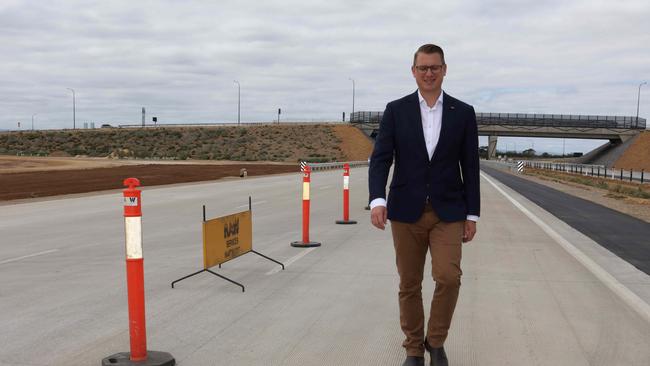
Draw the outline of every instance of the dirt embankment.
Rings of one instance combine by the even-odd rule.
[[[371,139],[360,130],[354,127],[345,125],[334,126],[334,132],[340,140],[340,147],[343,154],[347,159],[349,161],[366,161],[370,156],[372,152],[373,146]]]
[[[623,154],[614,164],[614,168],[619,169],[632,170],[639,170],[643,169],[646,171],[650,171],[650,131],[642,131],[636,140]]]
[[[67,155],[66,149],[72,152],[93,152],[98,155],[115,147],[120,154],[108,154],[112,157],[56,157],[0,156],[0,201],[106,190],[122,188],[123,179],[131,176],[139,178],[144,186],[214,180],[229,177],[239,177],[241,168],[245,168],[249,176],[294,172],[299,172],[297,160],[319,161],[366,161],[372,150],[372,142],[360,130],[348,125],[274,125],[268,126],[203,128],[193,127],[170,129],[154,129],[75,131],[58,131],[0,134],[8,144],[0,146],[6,151],[15,150],[28,155],[30,151],[57,151],[56,155]],[[132,159],[139,154],[144,156],[153,155],[154,160]],[[173,153],[172,158],[181,160],[158,160],[162,156]],[[216,160],[224,157],[229,157],[246,161]],[[121,154],[126,154],[126,159],[116,158]],[[198,159],[189,159],[193,155]]]
[[[148,186],[214,180],[229,177],[240,179],[240,169],[245,168],[248,176],[252,176],[282,173],[299,172],[299,164],[230,164],[226,165],[192,164],[152,164],[150,165],[129,165],[114,167],[87,169],[36,171],[0,174],[0,201],[51,196],[57,195],[89,192],[123,188],[122,181],[128,177],[137,177],[144,186]]]
[[[10,173],[17,173],[35,171],[70,170],[79,169],[89,169],[105,167],[112,167],[125,165],[142,164],[142,162],[138,162],[134,160],[115,160],[103,158],[64,158],[42,157],[8,156],[4,156],[0,155],[0,175]]]

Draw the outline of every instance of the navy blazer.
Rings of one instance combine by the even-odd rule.
[[[395,165],[387,202],[388,219],[403,222],[413,223],[419,219],[423,212],[427,195],[435,212],[442,221],[449,222],[465,220],[467,215],[480,215],[478,136],[475,112],[473,107],[444,93],[443,98],[442,124],[438,143],[430,160],[426,147],[423,131],[418,93],[417,92],[391,102],[386,106],[375,143],[369,166],[369,185],[370,201],[377,198],[386,198],[386,185],[391,165],[395,160]]]

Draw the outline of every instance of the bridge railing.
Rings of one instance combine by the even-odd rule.
[[[640,129],[646,129],[646,119],[628,116],[576,115],[552,114],[497,113],[476,113],[478,125],[509,125],[524,126],[547,127],[566,127],[589,128]],[[350,119],[350,123],[371,124],[376,124],[380,122],[384,112],[370,111],[359,111],[351,114]]]
[[[384,112],[362,111],[358,111],[360,112],[355,112],[351,113],[350,118],[350,123],[380,123]]]
[[[608,128],[627,129],[646,129],[646,119],[626,116],[608,116],[586,115],[537,114],[501,113],[477,113],[477,121],[479,125],[510,125],[525,126],[548,127]]]

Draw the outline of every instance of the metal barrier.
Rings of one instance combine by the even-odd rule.
[[[368,161],[353,161],[351,162],[342,162],[320,163],[305,163],[310,166],[311,171],[327,170],[336,169],[343,169],[345,164],[349,164],[349,167],[357,167],[368,166]]]
[[[535,161],[524,161],[524,166],[531,168],[553,171],[558,171],[571,174],[610,179],[633,182],[648,183],[646,178],[644,169],[639,170],[610,169],[602,165],[595,165],[568,163],[545,162]]]

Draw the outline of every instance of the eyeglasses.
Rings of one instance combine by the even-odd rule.
[[[421,65],[415,66],[416,70],[424,75],[429,69],[432,73],[436,73],[441,71],[444,65],[445,64],[441,64],[437,65]]]

